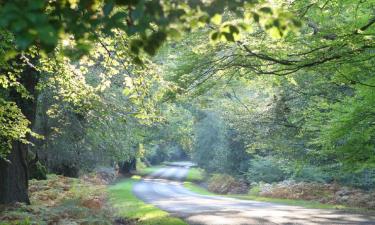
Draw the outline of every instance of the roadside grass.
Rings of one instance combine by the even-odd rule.
[[[199,194],[206,195],[234,198],[244,200],[250,200],[257,201],[274,203],[287,205],[300,206],[308,208],[325,209],[340,209],[361,210],[363,209],[355,208],[351,208],[343,205],[339,205],[325,204],[319,202],[313,201],[301,200],[283,199],[264,197],[247,194],[234,194],[222,195],[211,192],[195,183],[189,182],[184,182],[184,186],[191,191]]]
[[[297,206],[301,206],[306,208],[325,209],[349,209],[349,207],[342,205],[329,204],[325,204],[315,201],[302,200],[284,199],[274,198],[264,197],[252,195],[226,195],[226,196],[239,199],[246,200],[251,200],[258,201],[275,203],[289,205]]]
[[[225,197],[236,198],[236,199],[257,201],[274,203],[287,205],[300,206],[307,208],[322,209],[336,209],[353,212],[368,212],[373,211],[369,209],[349,207],[344,205],[334,204],[326,204],[315,201],[302,200],[284,199],[264,197],[258,196],[252,193],[246,194],[234,194],[222,195],[211,192],[205,188],[197,184],[204,181],[206,176],[204,170],[197,168],[191,168],[187,176],[186,182],[184,182],[184,186],[191,191],[200,194],[205,195]]]
[[[132,190],[134,185],[140,178],[139,176],[134,176],[131,178],[125,179],[117,183],[109,188],[110,201],[112,205],[116,210],[117,216],[125,218],[129,218],[138,220],[137,224],[144,225],[187,225],[184,221],[178,218],[172,217],[166,212],[161,210],[154,206],[150,204],[145,203],[134,195]]]
[[[142,177],[147,176],[151,174],[164,167],[164,166],[159,165],[157,166],[153,166],[140,168],[136,170],[133,174],[137,175]]]
[[[198,168],[194,167],[195,168],[190,168],[188,172],[187,176],[185,180],[189,182],[192,182],[197,183],[202,182],[205,178],[205,173],[203,169]]]
[[[186,181],[185,183],[184,181],[184,187],[185,187],[189,190],[196,193],[203,195],[212,195],[210,196],[216,195],[216,196],[219,194],[216,194],[207,190],[207,189],[196,184],[191,182]]]
[[[285,199],[264,197],[258,196],[252,193],[246,194],[236,194],[222,195],[211,192],[198,184],[206,179],[206,175],[204,169],[193,167],[195,168],[190,168],[184,183],[184,186],[191,191],[199,194],[206,195],[226,197],[234,198],[244,200],[250,200],[257,201],[274,203],[287,205],[300,206],[308,208],[323,209],[335,209],[355,211],[365,212],[369,210],[359,208],[354,208],[342,205],[334,204],[325,204],[315,201],[301,200]],[[160,166],[155,166],[143,168],[139,169],[135,174],[143,177],[148,175],[154,172],[163,167],[162,165]]]
[[[185,179],[185,181],[197,183],[202,182],[205,178],[205,173],[203,169],[197,168],[190,168],[187,175]],[[144,167],[138,168],[135,172],[134,170],[133,174],[136,175],[143,177],[147,176],[153,173],[162,168],[166,168],[165,167],[164,165],[158,165],[156,166]]]

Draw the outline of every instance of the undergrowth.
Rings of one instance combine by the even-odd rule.
[[[55,175],[48,175],[48,180],[30,180],[29,192],[31,205],[19,204],[19,203],[9,206],[2,206],[0,213],[0,225],[24,225],[35,224],[39,225],[60,224],[113,224],[114,219],[111,208],[107,205],[106,198],[106,185],[96,182],[95,178],[84,180],[75,178],[71,178]]]

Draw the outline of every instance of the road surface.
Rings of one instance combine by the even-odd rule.
[[[289,225],[330,224],[355,225],[360,224],[375,225],[375,216],[343,213],[337,210],[317,209],[309,209],[301,207],[245,200],[239,200],[230,198],[213,196],[207,196],[194,193],[184,188],[181,182],[187,174],[190,164],[189,162],[171,164],[170,165],[155,172],[135,185],[133,191],[137,197],[148,203],[150,203],[168,212],[173,216],[180,217],[190,224],[197,225],[224,225],[228,224],[239,225],[276,224]]]

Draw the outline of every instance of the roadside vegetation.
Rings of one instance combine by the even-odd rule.
[[[185,225],[186,223],[180,219],[172,217],[166,212],[161,210],[154,206],[146,203],[139,199],[133,194],[132,190],[133,186],[141,177],[136,176],[122,180],[120,180],[114,185],[109,188],[110,202],[116,210],[116,215],[123,218],[134,219],[134,224],[147,225]]]
[[[188,189],[196,193],[204,195],[212,195],[228,197],[246,200],[269,202],[290,205],[301,206],[309,208],[332,209],[338,209],[342,210],[366,212],[369,209],[375,210],[370,207],[366,207],[365,202],[362,202],[362,205],[357,205],[357,207],[353,207],[354,204],[336,203],[323,203],[319,201],[323,197],[327,198],[334,193],[330,193],[328,188],[325,188],[315,183],[304,183],[305,188],[293,188],[291,181],[289,185],[285,184],[282,190],[280,190],[280,184],[275,183],[273,184],[262,183],[256,184],[254,182],[252,186],[246,185],[243,190],[238,190],[238,184],[241,184],[234,178],[228,175],[211,175],[206,173],[203,169],[195,167],[191,167],[184,181],[184,186]],[[135,173],[141,176],[147,176],[161,168],[161,166],[144,167]],[[371,201],[370,196],[366,196],[366,201]],[[301,196],[302,191],[306,193],[305,196]],[[268,189],[267,193],[262,189]],[[232,193],[237,191],[242,193]]]
[[[367,210],[364,209],[348,207],[344,205],[324,204],[316,201],[298,200],[299,199],[293,200],[294,199],[277,198],[263,197],[252,193],[244,194],[220,194],[212,192],[198,184],[189,182],[183,184],[184,186],[190,190],[196,193],[204,195],[219,196],[239,199],[244,200],[249,200],[274,203],[289,205],[306,207],[307,208],[330,209],[345,209],[353,211],[359,211],[363,212]]]
[[[161,166],[151,166],[147,167],[137,168],[137,170],[132,172],[132,174],[137,175],[141,177],[145,177],[149,175],[150,175],[155,172],[161,168],[163,168],[163,166],[159,165]]]
[[[21,204],[9,206],[2,206],[0,209],[0,225],[29,225],[68,224],[133,225],[185,225],[186,223],[180,219],[172,217],[166,212],[161,210],[154,206],[145,203],[134,195],[132,191],[133,186],[141,177],[137,175],[125,178],[118,178],[116,174],[105,172],[100,172],[87,174],[77,178],[71,178],[53,174],[48,174],[46,180],[31,180],[29,189],[31,205]],[[146,175],[161,168],[159,166],[140,169],[139,172]]]
[[[203,170],[199,168],[193,167],[194,168],[190,168],[187,175],[185,179],[188,182],[192,182],[196,183],[200,182],[204,180],[206,175],[204,171],[205,170]]]
[[[158,167],[144,167],[174,160],[191,160],[201,169],[195,168],[189,172],[186,185],[196,190],[202,190],[192,184],[203,180],[207,189],[219,194],[248,195],[264,198],[317,201],[324,204],[343,205],[350,207],[375,208],[375,32],[374,1],[354,0],[267,0],[263,1],[227,0],[49,0],[0,0],[0,209],[0,218],[10,221],[18,210],[26,224],[41,220],[62,223],[73,218],[83,223],[86,217],[95,220],[101,213],[92,213],[101,200],[101,195],[88,196],[89,207],[84,206],[86,198],[84,190],[99,187],[84,178],[88,174],[110,174],[114,171],[127,178],[139,167],[141,177],[151,173]],[[116,187],[128,194],[122,195],[112,190],[120,198],[133,198],[129,191],[132,179]],[[160,215],[163,222],[173,219],[151,207],[152,214]],[[133,199],[133,204],[123,206],[142,211],[142,205]],[[65,200],[73,204],[74,212],[64,207]]]
[[[360,200],[355,203],[337,202],[331,199],[331,203],[325,202],[337,192],[344,193],[337,186],[335,190],[330,190],[332,187],[316,184],[318,183],[297,183],[290,181],[288,185],[286,182],[269,184],[263,182],[246,186],[241,190],[238,188],[241,186],[241,182],[228,175],[209,175],[204,172],[204,170],[197,168],[192,168],[189,174],[195,178],[186,179],[188,180],[183,184],[186,188],[196,193],[204,195],[214,195],[235,198],[245,200],[249,200],[269,202],[290,205],[301,206],[309,208],[332,209],[337,209],[351,211],[370,212],[374,213],[374,208],[372,205],[368,205],[368,201],[372,201],[372,196],[365,196],[364,199]],[[358,189],[356,194],[352,194],[354,198],[359,198]],[[350,192],[346,187],[344,191]],[[299,185],[297,188],[292,185]]]
[[[115,216],[113,208],[107,201],[107,181],[96,174],[87,175],[81,178],[70,178],[59,175],[49,174],[46,180],[31,180],[29,189],[31,205],[27,205],[21,203],[9,206],[2,206],[0,209],[0,225],[32,225],[36,224],[40,225],[57,224],[115,224],[122,219]]]

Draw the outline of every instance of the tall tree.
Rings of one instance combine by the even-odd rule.
[[[113,0],[109,1],[97,0],[63,1],[25,0],[0,1],[0,27],[12,36],[12,48],[5,49],[0,60],[6,62],[13,59],[23,58],[25,67],[33,68],[39,63],[31,62],[33,57],[23,53],[34,50],[34,54],[41,56],[40,61],[48,62],[49,54],[64,54],[75,60],[89,53],[97,43],[103,44],[99,37],[103,34],[113,38],[116,30],[124,31],[129,39],[125,38],[118,39],[130,49],[130,54],[120,56],[132,58],[136,63],[143,63],[139,55],[144,52],[150,55],[154,55],[159,47],[169,38],[177,38],[182,32],[203,26],[212,21],[218,24],[218,18],[225,10],[229,10],[246,19],[250,16],[254,17],[255,22],[259,20],[259,14],[251,9],[256,6],[243,1],[218,0],[214,1],[159,1],[139,0],[133,1]],[[7,159],[2,159],[2,171],[8,171],[1,174],[0,185],[5,191],[0,193],[0,203],[7,203],[17,201],[23,201],[28,202],[27,195],[27,174],[22,162],[28,149],[19,142],[22,138],[15,138]],[[4,98],[8,101],[15,102],[18,108],[22,111],[29,122],[33,122],[35,115],[35,95],[33,102],[25,103],[18,95],[11,92]],[[217,37],[221,36],[228,41],[234,41],[236,36],[242,31],[247,30],[243,23],[232,23],[223,25],[219,31],[212,36]],[[38,78],[30,75],[30,68],[26,68],[23,73],[20,73],[18,89],[22,88],[34,95],[35,89],[38,84]],[[272,24],[276,17],[267,17],[267,29],[274,27],[280,34],[297,24],[293,18],[286,14],[280,14],[279,17],[291,26],[278,26]],[[5,74],[1,83],[9,83],[14,78]],[[41,71],[49,71],[50,67],[41,62]],[[17,187],[16,194],[5,196],[13,187]],[[260,11],[270,12],[269,5],[259,8]],[[110,49],[106,49],[108,54],[112,54]],[[66,42],[72,42],[72,45],[66,45]],[[26,129],[19,133],[26,134]],[[10,176],[19,175],[17,179]],[[3,84],[2,88],[8,89]],[[5,155],[6,150],[0,155]],[[245,14],[243,7],[247,9]]]

